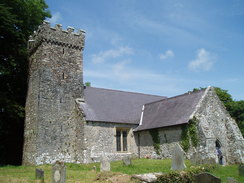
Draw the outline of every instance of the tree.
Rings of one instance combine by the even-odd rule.
[[[91,82],[85,82],[85,86],[91,87],[89,86],[91,86]]]
[[[244,100],[239,100],[241,101],[234,101],[230,106],[230,107],[229,111],[231,115],[236,121],[241,131],[243,136],[244,136]]]
[[[23,139],[24,115],[24,108],[27,90],[28,63],[27,46],[27,42],[28,38],[33,32],[43,21],[47,17],[51,16],[47,9],[48,7],[44,0],[0,0],[0,140],[1,138],[0,147],[0,164],[20,164],[21,162]]]
[[[228,92],[228,90],[220,89],[222,88],[215,87],[215,91],[219,98],[224,104],[227,110],[230,112],[232,106],[234,102],[234,99],[233,101],[232,97]]]

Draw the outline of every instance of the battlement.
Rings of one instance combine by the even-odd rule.
[[[35,50],[42,42],[46,42],[47,43],[61,46],[76,49],[81,50],[84,48],[85,36],[85,31],[83,30],[79,30],[76,32],[73,31],[76,30],[72,27],[68,27],[67,30],[63,30],[61,24],[56,24],[55,27],[51,27],[49,22],[45,21],[44,20],[43,24],[38,27],[37,31],[33,32],[35,33],[29,37],[28,46],[28,50],[31,55]]]

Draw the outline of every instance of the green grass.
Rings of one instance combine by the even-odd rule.
[[[126,174],[132,175],[133,174],[139,174],[153,172],[170,172],[171,160],[167,159],[166,160],[144,159],[136,159],[138,160],[133,160],[132,165],[128,166],[123,166],[122,161],[118,161],[111,163],[111,168],[113,172],[120,172]]]
[[[164,160],[142,159],[136,159],[132,161],[133,164],[129,166],[124,166],[121,161],[111,162],[111,172],[118,172],[121,174],[128,174],[128,175],[145,173],[154,172],[162,172],[166,173],[172,171],[170,170],[171,164],[171,160],[168,159]],[[68,183],[73,183],[71,182],[80,183],[85,183],[94,182],[100,176],[100,163],[84,164],[79,165],[75,164],[66,163],[66,179]],[[4,183],[8,182],[17,183],[21,182],[24,183],[34,182],[36,183],[35,178],[35,166],[5,166],[0,168],[0,183]],[[229,166],[218,166],[213,170],[211,170],[211,173],[218,177],[222,178],[222,182],[226,182],[227,177],[232,177],[240,182],[244,182],[244,176],[240,177],[238,174],[238,165],[231,165]],[[51,165],[44,165],[40,166],[37,166],[37,168],[42,168],[45,173],[45,182],[51,182]],[[191,167],[190,161],[186,161],[187,167]],[[97,172],[91,169],[96,165]],[[117,173],[111,173],[106,176],[111,176]]]
[[[230,165],[228,166],[219,166],[215,169],[211,171],[212,174],[220,178],[221,178],[222,182],[226,182],[227,178],[228,177],[232,177],[238,181],[240,183],[244,183],[244,176],[239,176],[238,167],[238,165]]]

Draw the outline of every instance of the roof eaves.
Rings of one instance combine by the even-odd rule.
[[[170,127],[183,125],[188,124],[189,121],[185,122],[182,122],[184,123],[170,125],[161,127],[148,128],[144,128],[140,129],[139,127],[141,126],[139,126],[132,131],[136,132],[143,131],[155,129],[158,129]]]
[[[126,122],[128,123],[124,122],[119,121],[121,122],[109,121],[105,121],[99,120],[101,121],[98,120],[86,119],[87,122],[93,122],[106,123],[112,123],[121,124],[125,124],[138,125],[138,122]]]

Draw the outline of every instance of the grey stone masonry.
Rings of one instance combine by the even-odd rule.
[[[139,182],[145,183],[149,183],[156,182],[157,178],[162,175],[164,174],[160,172],[158,173],[152,173],[142,174],[138,174],[132,175],[132,180],[135,179],[135,180],[139,180]]]
[[[67,48],[77,49],[81,51],[84,47],[85,31],[83,30],[78,30],[78,32],[73,32],[76,30],[72,27],[68,27],[67,30],[63,30],[61,24],[57,24],[54,28],[50,27],[50,23],[46,21],[44,21],[42,25],[38,28],[38,30],[34,32],[34,34],[29,37],[28,48],[28,50],[30,54],[34,52],[43,42],[46,42],[52,44],[59,45],[63,47],[69,47]]]
[[[223,104],[219,99],[215,92],[213,87],[209,87],[206,91],[205,94],[196,111],[194,114],[199,121],[198,126],[199,135],[200,143],[196,149],[201,155],[199,160],[203,163],[207,163],[216,161],[217,157],[216,150],[216,141],[220,144],[223,157],[223,164],[244,163],[244,140],[238,127],[235,121],[231,117],[229,113],[226,110]]]
[[[186,168],[186,166],[184,162],[184,152],[180,145],[178,144],[176,144],[173,150],[172,155],[173,153],[172,158],[172,162],[171,169],[174,170],[182,170]]]
[[[110,163],[108,159],[104,154],[101,158],[100,165],[100,170],[101,172],[106,171],[110,171]]]
[[[62,162],[58,162],[58,161],[54,163],[52,167],[52,183],[65,183],[66,181],[66,168],[64,163]]]
[[[132,161],[131,157],[127,156],[122,159],[123,163],[123,165],[127,166],[132,165]]]
[[[82,54],[81,50],[84,48],[84,30],[74,33],[74,29],[69,27],[67,30],[62,30],[61,25],[56,25],[55,28],[50,27],[49,23],[44,22],[30,38],[28,46],[29,56],[29,67],[28,90],[26,105],[26,113],[24,139],[23,164],[38,164],[53,163],[58,160],[60,161],[78,163],[82,162],[83,142],[83,131],[81,123],[82,119],[77,110],[75,99],[79,98],[83,99],[83,77]]]

